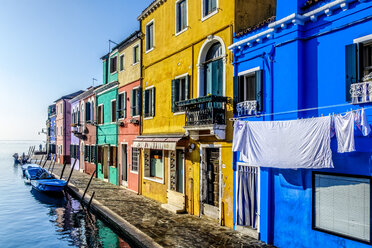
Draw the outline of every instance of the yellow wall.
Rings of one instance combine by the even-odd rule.
[[[119,52],[118,67],[119,71],[118,78],[119,84],[119,88],[127,84],[135,81],[140,79],[141,75],[141,67],[140,62],[133,64],[133,55],[134,57],[133,48],[137,45],[139,45],[139,49],[141,49],[141,41],[138,39],[132,43],[121,50]],[[124,70],[120,71],[120,56],[123,55],[124,53]],[[141,60],[141,50],[139,50],[139,55]]]
[[[227,48],[232,42],[234,16],[235,8],[233,1],[219,1],[219,12],[208,19],[201,21],[201,5],[200,0],[188,0],[188,30],[175,37],[175,0],[168,0],[154,11],[141,22],[141,30],[145,34],[146,24],[154,19],[155,38],[154,43],[155,49],[149,52],[143,51],[143,88],[154,85],[156,94],[155,103],[155,114],[153,118],[143,120],[143,134],[161,134],[184,133],[185,118],[184,114],[176,115],[171,112],[171,82],[175,77],[186,73],[190,74],[190,98],[197,98],[198,59],[201,48],[210,35],[217,36],[223,40],[226,52],[226,96],[233,98],[233,55]],[[233,179],[232,156],[232,145],[228,141],[232,140],[232,123],[227,121],[225,141],[219,141],[214,137],[207,138],[203,137],[200,141],[189,140],[197,146],[193,152],[186,151],[185,172],[185,180],[186,208],[189,213],[199,215],[200,205],[200,145],[210,144],[221,147],[221,164],[226,166],[222,169],[223,179],[220,183],[223,188],[222,201],[225,205],[224,212],[225,225],[233,227]],[[142,194],[162,202],[166,202],[168,184],[167,177],[164,185],[142,179]],[[232,117],[232,106],[228,105],[227,119]],[[165,175],[168,176],[168,162],[165,162]],[[145,46],[145,35],[141,45]]]

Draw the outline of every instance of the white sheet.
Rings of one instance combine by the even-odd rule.
[[[245,127],[246,129],[246,144],[242,146],[242,138],[235,136],[240,134],[234,130],[234,139],[241,140],[233,147],[239,150],[242,154],[243,161],[248,163],[249,165],[254,166],[295,169],[300,168],[333,168],[332,153],[330,147],[330,128],[331,116],[317,118],[285,121],[259,122],[247,122]]]
[[[363,110],[357,110],[357,112],[355,114],[355,123],[360,131],[361,131],[364,136],[368,136],[370,134],[371,130],[364,108],[361,109]]]
[[[334,122],[337,141],[338,149],[338,153],[352,152],[355,151],[354,130],[354,120],[355,120],[353,112],[349,112],[344,115],[345,116],[340,115],[336,115],[334,118]]]

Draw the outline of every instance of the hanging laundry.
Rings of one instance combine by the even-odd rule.
[[[370,134],[371,130],[371,128],[368,122],[368,121],[364,108],[361,109],[363,110],[357,110],[355,114],[355,124],[362,133],[364,136],[368,136]]]
[[[349,112],[344,115],[345,116],[340,115],[336,115],[334,118],[334,122],[337,141],[338,149],[337,151],[340,153],[351,152],[355,151],[354,130],[354,120],[355,120],[353,112]]]
[[[317,118],[285,121],[259,122],[247,122],[245,126],[246,130],[244,135],[246,138],[237,137],[240,133],[234,130],[234,140],[241,139],[235,147],[244,155],[242,160],[250,165],[254,166],[295,169],[300,168],[333,168],[332,153],[330,147],[330,132],[331,116]],[[243,148],[242,139],[247,139]]]

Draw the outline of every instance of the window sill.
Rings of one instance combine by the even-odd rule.
[[[153,117],[148,117],[144,118],[144,120],[151,120],[155,118]]]
[[[130,173],[138,175],[139,174],[138,171],[134,171],[130,170]]]
[[[145,51],[145,55],[146,54],[154,50],[154,47],[153,47],[150,49]]]
[[[185,113],[184,111],[180,112],[176,112],[175,111],[174,116],[186,114]]]
[[[201,19],[201,22],[203,22],[213,16],[218,13],[218,8],[213,12],[212,12],[205,16],[203,15]]]
[[[110,72],[110,75],[116,74],[117,72],[117,70],[113,72]]]
[[[139,64],[139,60],[138,62],[132,64],[132,66],[134,66],[138,64]]]
[[[188,25],[186,28],[180,31],[175,33],[175,37],[176,37],[185,32],[188,30]]]
[[[164,184],[164,179],[159,179],[151,177],[143,177],[144,179],[150,181],[162,184]]]

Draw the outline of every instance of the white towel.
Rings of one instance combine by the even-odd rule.
[[[355,123],[358,128],[362,133],[364,136],[368,136],[370,134],[371,130],[364,108],[361,109],[363,110],[358,110],[355,115]]]
[[[239,150],[243,155],[243,160],[252,166],[295,169],[300,168],[333,168],[332,153],[330,147],[330,116],[325,117],[306,119],[285,121],[257,122],[248,122],[246,126],[246,134],[241,137],[246,136],[246,145],[242,148],[242,141],[236,144],[235,148]]]
[[[337,139],[338,148],[338,152],[340,153],[351,152],[355,151],[354,130],[354,114],[353,112],[349,112],[343,116],[341,115],[336,115],[334,119],[335,130]]]

